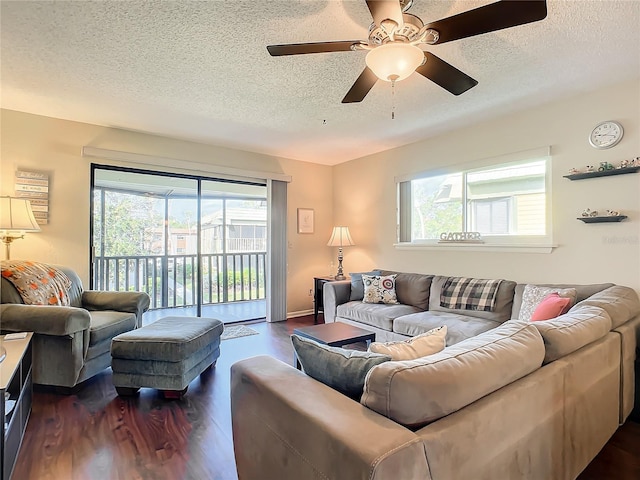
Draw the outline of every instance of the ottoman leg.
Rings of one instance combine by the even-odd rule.
[[[179,391],[175,390],[162,390],[163,395],[165,399],[180,399],[187,392],[188,386],[183,389],[183,390]]]
[[[123,396],[131,396],[135,395],[139,392],[139,388],[125,387],[120,387],[116,386],[115,388],[118,395]]]
[[[216,365],[217,360],[216,360],[206,368],[203,372],[211,372]]]

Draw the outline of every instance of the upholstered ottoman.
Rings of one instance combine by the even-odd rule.
[[[153,323],[138,329],[121,334],[113,338],[111,347],[113,382],[119,395],[134,395],[142,387],[161,389],[167,398],[178,398],[185,393],[190,382],[208,368],[214,365],[220,354],[220,337],[224,328],[220,320],[209,318],[172,316],[163,318]]]

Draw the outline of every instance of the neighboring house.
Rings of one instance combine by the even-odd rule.
[[[225,212],[219,210],[202,218],[203,251],[209,253],[266,252],[266,231],[267,213],[265,204],[264,208],[227,208]]]
[[[468,173],[466,180],[467,190],[463,199],[462,175],[447,176],[435,196],[434,204],[452,203],[457,204],[465,200],[469,203],[469,214],[467,218],[467,229],[486,235],[543,235],[545,231],[545,168],[543,163],[536,163],[524,166],[519,165],[509,168]]]
[[[266,251],[266,209],[242,208],[228,208],[225,215],[222,209],[202,218],[202,253],[223,253],[262,252]],[[195,254],[197,250],[197,233],[195,225],[189,229],[169,227],[168,255]],[[164,250],[164,228],[148,228],[146,232],[145,250],[151,254],[161,254]],[[226,218],[226,230],[224,223]]]
[[[197,233],[194,227],[190,229],[180,228],[175,228],[169,227],[169,233],[168,250],[167,254],[171,255],[190,254],[197,252]],[[164,250],[164,228],[150,228],[145,231],[146,242],[145,243],[145,249],[148,253],[156,255],[161,254]]]

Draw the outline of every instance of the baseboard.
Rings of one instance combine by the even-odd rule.
[[[311,309],[307,310],[292,312],[287,312],[286,317],[285,319],[279,320],[274,321],[276,322],[285,321],[288,319],[296,318],[306,316],[313,315],[314,311]]]
[[[310,310],[306,310],[294,312],[288,312],[287,315],[287,319],[291,318],[295,318],[305,316],[311,315],[315,314],[313,309],[308,309]]]

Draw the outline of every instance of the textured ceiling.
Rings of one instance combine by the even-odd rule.
[[[64,1],[50,2],[1,0],[1,108],[96,124],[112,126],[330,165],[413,142],[498,115],[627,80],[640,78],[640,0],[548,0],[548,18],[539,22],[427,48],[480,82],[478,86],[457,98],[416,73],[396,86],[396,119],[391,120],[391,84],[379,81],[362,103],[343,105],[341,100],[364,67],[365,52],[346,52],[273,58],[267,54],[267,44],[366,39],[371,17],[363,0],[332,1],[298,0],[204,1]],[[415,0],[410,12],[429,22],[492,2],[476,0]]]

